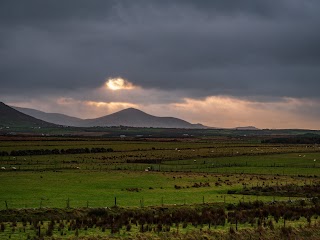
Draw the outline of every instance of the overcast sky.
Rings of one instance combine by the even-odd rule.
[[[135,107],[158,116],[175,116],[194,123],[198,122],[215,127],[231,127],[252,125],[262,128],[307,128],[320,129],[320,46],[320,0],[201,0],[135,0],[71,0],[67,1],[47,0],[2,0],[0,6],[0,101],[13,105],[33,108],[49,112],[58,112],[84,118],[92,118],[105,115],[129,107]]]

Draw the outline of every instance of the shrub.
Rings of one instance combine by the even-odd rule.
[[[4,223],[1,223],[0,225],[0,229],[3,233],[5,229],[5,227]]]
[[[281,232],[284,236],[289,237],[291,235],[292,231],[293,230],[291,226],[287,227],[281,227]]]
[[[130,231],[131,229],[131,225],[129,224],[127,224],[126,229],[126,231]]]

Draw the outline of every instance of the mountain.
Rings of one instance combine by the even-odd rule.
[[[71,126],[82,126],[84,121],[84,120],[79,118],[73,117],[66,115],[58,113],[48,113],[33,109],[29,108],[24,108],[11,106],[15,109],[18,110],[18,111],[44,121],[60,125]]]
[[[18,111],[7,105],[2,102],[0,102],[0,127],[37,127],[57,127],[57,125],[50,123],[44,121],[25,114]]]
[[[118,126],[143,127],[166,128],[207,128],[200,124],[192,124],[186,121],[177,118],[171,117],[157,117],[146,113],[140,110],[133,108],[128,108],[112,114],[102,117],[94,119],[86,119],[84,123],[87,127],[98,126]]]
[[[26,114],[45,121],[61,125],[82,127],[107,126],[123,126],[138,127],[179,128],[207,128],[200,124],[192,124],[186,121],[177,118],[169,117],[158,117],[150,115],[140,110],[132,108],[125,109],[115,113],[101,117],[93,119],[82,119],[61,114],[57,113],[48,113],[28,108],[12,107],[19,111]]]

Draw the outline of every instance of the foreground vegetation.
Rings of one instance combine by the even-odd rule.
[[[83,239],[104,238],[126,238],[155,239],[178,239],[182,238],[199,239],[200,235],[204,239],[227,239],[239,237],[243,239],[265,239],[273,235],[279,239],[302,238],[316,239],[320,236],[318,215],[320,214],[320,206],[318,202],[310,203],[302,201],[294,203],[282,203],[266,204],[261,201],[255,201],[246,203],[242,202],[238,204],[210,204],[175,206],[150,207],[146,208],[121,208],[117,207],[107,208],[50,209],[20,210],[9,210],[1,211],[0,235],[1,239],[7,237],[14,239],[34,239],[79,238]],[[249,234],[256,233],[249,238]]]

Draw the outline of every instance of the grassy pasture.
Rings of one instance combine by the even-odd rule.
[[[21,150],[58,149],[95,148],[100,147],[107,148],[111,148],[114,152],[89,154],[71,154],[31,156],[12,156],[0,157],[0,165],[4,167],[17,166],[22,170],[27,168],[28,170],[35,169],[39,170],[43,169],[57,168],[57,164],[62,168],[67,168],[77,165],[81,165],[89,170],[93,167],[110,169],[110,165],[122,169],[141,170],[146,165],[132,164],[125,163],[161,163],[165,171],[182,170],[207,171],[211,172],[214,168],[233,167],[273,167],[295,167],[296,163],[302,168],[317,167],[318,163],[313,161],[319,156],[320,150],[318,146],[314,145],[283,145],[251,143],[250,141],[237,140],[205,140],[189,139],[191,140],[171,141],[106,141],[98,140],[76,141],[72,140],[68,141],[0,141],[0,152],[5,151],[9,153],[14,150],[17,151]],[[291,155],[285,155],[290,153],[295,153]]]
[[[189,204],[205,202],[238,202],[243,196],[226,195],[228,190],[239,190],[245,185],[254,186],[263,182],[270,185],[280,183],[311,184],[315,182],[319,176],[320,162],[320,153],[317,146],[297,145],[276,145],[234,141],[226,142],[193,139],[189,141],[168,142],[150,141],[103,141],[99,140],[75,141],[4,141],[0,142],[0,151],[39,149],[94,147],[111,147],[115,151],[106,153],[44,155],[38,156],[6,156],[0,157],[0,166],[7,169],[0,171],[0,210],[5,208],[5,200],[13,208],[23,208],[44,206],[53,207],[66,207],[68,198],[72,207],[84,207],[88,205],[94,207],[114,205],[114,198],[117,197],[117,204],[121,206],[132,206],[170,204]],[[193,188],[192,184],[209,182],[210,187]],[[266,180],[262,181],[256,175],[266,175]],[[248,201],[257,198],[254,196],[245,196]],[[271,197],[261,197],[262,200],[271,201]],[[153,171],[145,172],[148,167]],[[152,162],[159,159],[159,163]],[[18,170],[13,171],[12,166]]]
[[[275,186],[284,187],[290,185],[303,186],[320,184],[320,150],[317,145],[263,144],[254,141],[232,140],[188,139],[179,140],[117,141],[93,140],[83,139],[77,141],[73,140],[63,141],[0,141],[0,151],[47,149],[97,148],[97,147],[112,148],[113,152],[100,153],[62,154],[23,156],[0,156],[0,167],[6,168],[0,170],[0,210],[13,209],[49,209],[56,208],[63,209],[111,207],[115,205],[126,208],[138,208],[153,206],[165,206],[163,207],[206,205],[202,203],[216,204],[224,206],[241,202],[253,202],[257,200],[270,203],[276,201],[281,203],[294,202],[298,204],[303,196],[290,196],[283,194],[275,194],[243,195],[239,193],[246,188]],[[31,225],[23,226],[18,221],[17,226],[12,226],[13,223],[5,223],[6,230],[0,233],[0,238],[23,239],[34,235],[35,231]],[[100,228],[91,228],[86,230],[79,228],[78,236],[110,236],[110,229],[104,231]],[[199,227],[189,224],[186,228],[171,226],[171,233],[179,231],[182,235],[197,231]],[[136,236],[139,232],[139,226],[132,225],[132,229],[129,233],[125,228],[121,229],[119,236],[125,237]],[[56,228],[53,233],[54,238],[71,238],[77,235],[74,230],[63,230],[66,235],[62,235]],[[297,227],[306,224],[306,219],[302,218],[288,223],[292,226]],[[252,224],[245,223],[239,226],[239,231],[252,229]],[[215,229],[225,233],[232,225],[228,224]],[[44,235],[49,223],[45,222],[40,226]],[[282,217],[276,226],[281,227],[283,223]],[[206,226],[201,226],[202,231],[209,231]],[[307,198],[307,205],[311,203]],[[319,221],[314,218],[313,222]],[[151,234],[150,238],[156,236]]]
[[[5,200],[10,208],[56,207],[61,208],[67,207],[68,198],[71,207],[102,207],[113,206],[117,197],[117,205],[122,206],[146,206],[166,204],[190,204],[206,202],[219,202],[236,203],[240,201],[252,201],[256,200],[271,201],[275,199],[271,196],[245,196],[233,194],[227,194],[228,190],[241,190],[244,185],[253,186],[261,185],[292,184],[301,185],[310,183],[311,179],[283,176],[275,177],[271,176],[227,174],[222,175],[210,174],[184,173],[169,173],[129,171],[91,171],[78,170],[55,172],[50,171],[42,172],[8,172],[0,174],[1,187],[0,190],[0,209],[5,209]],[[193,187],[196,183],[199,184],[209,183],[210,186]],[[288,197],[276,197],[277,200],[288,200]]]
[[[53,173],[49,172],[43,173],[32,173],[28,172],[17,175],[16,172],[8,173],[6,176],[2,175],[2,189],[1,196],[5,195],[10,200],[18,204],[23,202],[26,198],[27,202],[23,204],[31,207],[37,207],[43,197],[43,203],[58,207],[65,207],[67,198],[71,198],[71,204],[78,207],[86,205],[88,200],[91,206],[110,206],[114,205],[114,197],[117,196],[119,205],[138,206],[143,196],[146,205],[150,200],[154,204],[161,204],[161,197],[166,196],[167,203],[172,203],[171,200],[176,200],[177,195],[180,195],[180,203],[182,203],[184,198],[188,192],[178,191],[174,189],[174,184],[182,184],[181,180],[174,181],[172,177],[160,174],[139,172],[134,173],[112,172],[81,172],[83,171],[73,172]],[[141,192],[128,192],[125,188],[137,188]],[[197,197],[194,191],[190,189],[189,194],[192,193],[188,199]],[[201,200],[201,194],[198,198],[199,203]],[[14,207],[25,207],[22,205]],[[8,189],[3,187],[8,185]],[[5,199],[1,199],[3,203]],[[33,206],[29,205],[33,202]]]
[[[173,150],[128,151],[107,153],[85,154],[53,155],[6,157],[0,157],[0,166],[9,169],[15,167],[21,171],[58,170],[79,168],[83,170],[101,171],[114,170],[125,170],[142,171],[150,166],[153,170],[159,171],[176,172],[197,172],[214,173],[218,174],[227,173],[242,174],[240,173],[251,174],[298,175],[310,176],[319,175],[320,161],[320,152],[282,153],[274,153],[262,155],[235,155],[226,157],[216,156],[210,156],[207,151],[195,153],[190,149],[182,151],[183,153]]]
[[[163,141],[149,140],[143,141],[145,140],[136,141],[138,140],[123,140],[119,141],[98,139],[93,140],[87,139],[75,140],[69,139],[65,140],[61,139],[59,140],[46,140],[16,141],[0,141],[0,151],[22,150],[35,149],[52,149],[56,148],[61,149],[65,148],[96,147],[112,147],[115,151],[146,150],[150,150],[153,148],[164,150],[162,149],[173,149],[177,148],[182,149],[186,149],[190,148],[195,149],[201,148],[224,147],[225,145],[236,146],[241,146],[244,144],[240,142],[232,140],[230,141],[223,140],[223,141],[218,140],[214,141],[193,139],[185,139],[178,141],[174,139],[164,140]],[[246,146],[247,144],[243,145]]]

